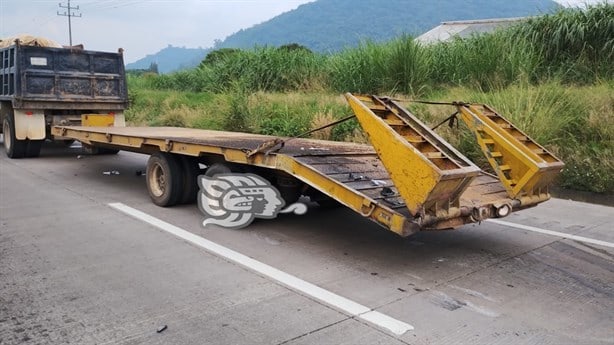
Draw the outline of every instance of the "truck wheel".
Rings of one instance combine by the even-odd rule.
[[[184,186],[183,177],[179,160],[175,155],[163,152],[156,152],[150,156],[147,165],[147,170],[146,174],[147,180],[147,186],[150,197],[154,204],[163,207],[169,207],[177,204],[182,196],[182,187]]]
[[[187,156],[181,155],[177,158],[179,158],[183,174],[183,181],[184,183],[182,191],[183,191],[180,201],[181,204],[190,204],[195,202],[196,200],[199,189],[198,181],[197,181],[200,170],[198,162],[195,158]]]
[[[44,139],[42,140],[28,140],[26,149],[25,156],[31,158],[38,157],[40,153]]]
[[[6,153],[9,158],[22,158],[25,156],[27,147],[27,140],[18,140],[15,136],[15,128],[14,123],[13,114],[8,114],[4,119],[3,123],[3,127],[4,145]]]

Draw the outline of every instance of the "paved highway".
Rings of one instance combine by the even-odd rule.
[[[244,230],[201,227],[203,216],[195,205],[159,209],[149,201],[144,178],[135,172],[145,170],[146,156],[122,152],[112,156],[81,156],[78,148],[67,149],[49,144],[37,159],[10,160],[0,151],[0,344],[466,344],[610,344],[614,343],[614,208],[557,199],[502,219],[505,223],[485,222],[452,231],[420,233],[407,239],[399,238],[348,210],[311,207],[305,216],[283,215],[274,220],[258,220]],[[120,175],[104,175],[116,169]]]

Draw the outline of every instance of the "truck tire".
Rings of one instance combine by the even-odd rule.
[[[179,202],[182,204],[190,204],[195,202],[196,200],[199,189],[198,181],[197,181],[200,170],[198,162],[195,158],[187,156],[181,155],[177,158],[179,158],[183,174],[183,178],[184,186],[183,184],[182,194],[181,198]]]
[[[27,140],[18,140],[15,135],[15,128],[14,123],[13,114],[9,114],[4,118],[3,125],[3,129],[4,143],[5,151],[8,157],[14,159],[18,158],[22,158],[25,156],[27,147]]]
[[[182,188],[184,185],[184,178],[179,159],[173,154],[162,152],[156,152],[150,156],[147,165],[146,177],[148,192],[153,203],[162,207],[168,207],[176,205],[180,201],[182,194]]]

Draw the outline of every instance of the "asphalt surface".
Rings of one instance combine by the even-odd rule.
[[[554,199],[535,208],[510,215],[504,221],[602,241],[602,245],[486,222],[451,231],[420,233],[407,239],[399,238],[348,210],[311,208],[305,216],[283,215],[274,220],[259,220],[243,231],[201,227],[203,216],[195,205],[159,209],[149,201],[144,178],[135,172],[145,170],[146,156],[122,152],[112,156],[80,156],[80,149],[47,145],[37,159],[10,160],[0,151],[0,344],[507,344],[614,344],[614,208],[559,199]],[[108,206],[117,202],[144,213],[411,326],[415,329],[398,334],[266,276]],[[119,175],[103,174],[115,170]]]

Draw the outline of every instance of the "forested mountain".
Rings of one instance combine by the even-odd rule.
[[[337,51],[347,46],[353,46],[366,39],[377,41],[387,40],[400,34],[419,35],[438,25],[443,21],[512,17],[537,15],[551,11],[559,6],[556,2],[549,0],[469,0],[463,1],[449,0],[319,0],[314,2],[302,5],[295,10],[284,13],[270,20],[247,29],[242,30],[228,37],[215,47],[250,48],[256,45],[271,45],[276,46],[292,43],[297,43],[319,52]]]
[[[204,58],[211,49],[195,48],[176,47],[169,45],[157,53],[149,55],[135,62],[126,65],[126,69],[147,69],[153,64],[157,64],[159,73],[167,73],[187,68],[191,68],[198,65]]]
[[[531,16],[551,12],[559,6],[556,2],[549,0],[462,0],[318,0],[301,6],[265,22],[237,32],[221,41],[217,41],[213,49],[226,48],[252,48],[257,45],[268,45],[277,46],[293,43],[297,43],[317,52],[332,52],[357,45],[361,40],[384,41],[402,34],[417,36],[438,25],[443,21]],[[127,65],[127,69],[145,69],[156,62],[161,73],[197,66],[209,50],[181,48],[169,46],[159,52]]]

